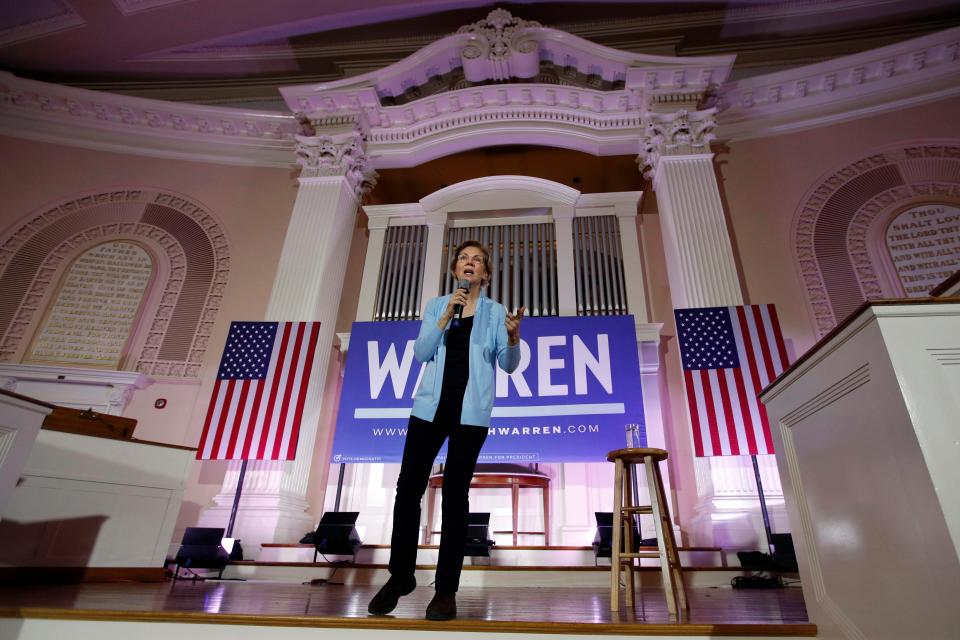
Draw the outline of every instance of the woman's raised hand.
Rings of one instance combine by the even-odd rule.
[[[512,314],[508,313],[505,320],[505,325],[507,330],[509,342],[511,346],[518,344],[520,339],[520,324],[525,311],[525,307],[521,306]]]

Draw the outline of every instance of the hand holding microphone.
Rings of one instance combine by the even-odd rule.
[[[466,278],[459,280],[457,289],[451,297],[451,302],[453,302],[453,318],[451,323],[451,327],[459,327],[463,311],[470,288],[470,281]]]

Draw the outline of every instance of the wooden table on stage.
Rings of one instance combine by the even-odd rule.
[[[479,464],[470,483],[470,488],[499,488],[511,490],[512,506],[512,529],[508,531],[494,531],[495,534],[512,533],[513,546],[518,546],[518,535],[544,535],[544,544],[549,546],[549,488],[550,478],[541,472],[511,465],[491,465],[488,469]],[[539,488],[542,492],[543,517],[544,531],[519,531],[519,493],[521,488]],[[444,474],[439,473],[430,476],[428,483],[427,527],[424,536],[424,544],[430,544],[433,535],[441,533],[432,529],[437,490],[442,488]]]

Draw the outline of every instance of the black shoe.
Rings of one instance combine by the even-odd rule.
[[[400,578],[395,576],[391,576],[386,583],[379,591],[370,602],[368,606],[368,612],[373,615],[386,615],[392,612],[397,605],[400,597],[407,595],[415,589],[416,585],[416,581],[414,577]]]
[[[434,621],[446,621],[455,619],[457,615],[455,593],[438,591],[429,604],[426,609],[426,619]]]

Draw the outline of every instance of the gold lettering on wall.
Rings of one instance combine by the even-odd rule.
[[[125,347],[152,274],[153,264],[151,257],[143,247],[132,242],[115,241],[98,245],[85,252],[73,262],[33,344],[26,358],[27,362],[64,364],[104,368],[119,368]]]
[[[887,227],[886,242],[899,278],[908,297],[920,297],[928,295],[929,291],[960,269],[960,209],[954,206],[937,204],[914,207],[900,213]]]

